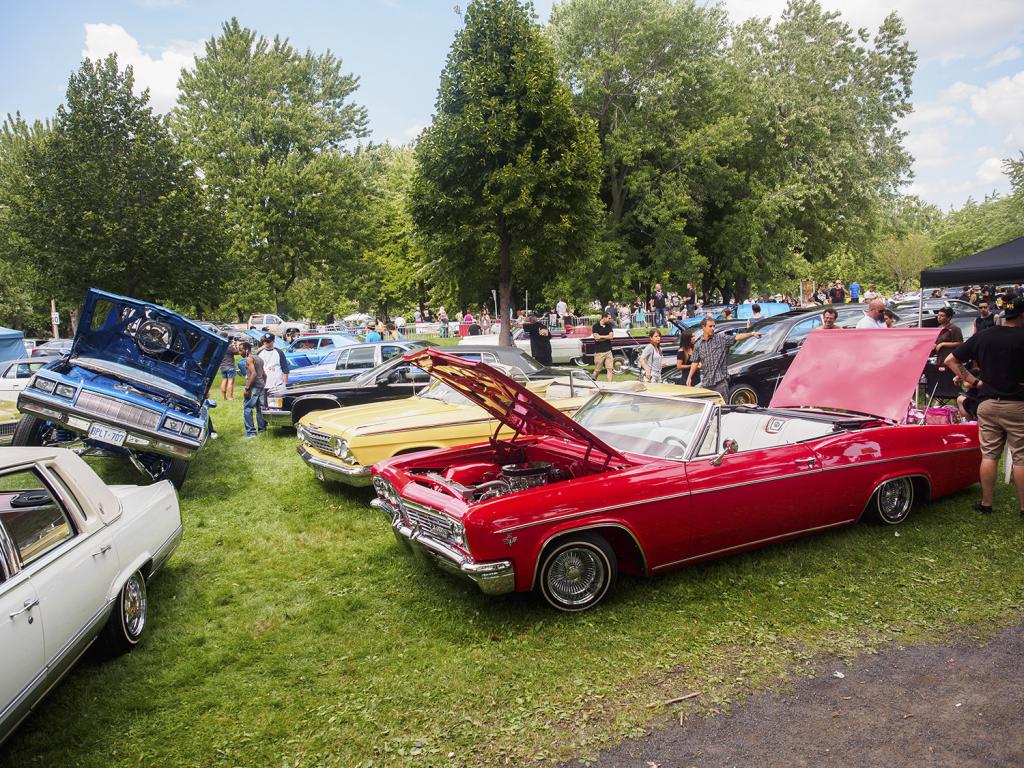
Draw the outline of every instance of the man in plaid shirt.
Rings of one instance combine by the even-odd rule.
[[[698,364],[701,374],[701,386],[718,392],[727,402],[728,390],[728,373],[727,356],[729,348],[735,343],[754,336],[760,338],[763,334],[756,332],[737,333],[734,336],[726,333],[715,335],[715,318],[708,316],[700,323],[704,333],[695,342],[691,360]],[[686,385],[691,385],[695,366],[691,366]]]

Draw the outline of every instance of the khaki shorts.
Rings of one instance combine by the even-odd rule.
[[[979,435],[982,455],[989,459],[998,460],[1002,455],[1004,443],[1008,440],[1014,466],[1024,466],[1024,401],[985,400],[977,407],[978,415]]]
[[[610,350],[606,352],[596,352],[594,355],[594,363],[595,367],[594,372],[595,376],[599,374],[605,367],[609,373],[614,373],[614,365],[613,354]]]

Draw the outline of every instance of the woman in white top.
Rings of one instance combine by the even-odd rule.
[[[655,383],[661,383],[662,379],[663,355],[660,347],[661,335],[659,329],[652,329],[649,333],[649,343],[643,350],[640,356],[639,361],[642,371],[640,380]]]

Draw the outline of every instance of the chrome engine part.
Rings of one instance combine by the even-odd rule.
[[[551,480],[552,466],[549,462],[534,461],[511,464],[507,464],[502,467],[501,477],[510,487],[512,491],[519,491],[546,484]]]

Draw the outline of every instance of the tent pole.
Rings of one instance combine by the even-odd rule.
[[[919,303],[918,326],[919,328],[923,326],[923,297],[924,287],[922,286],[919,292]]]

